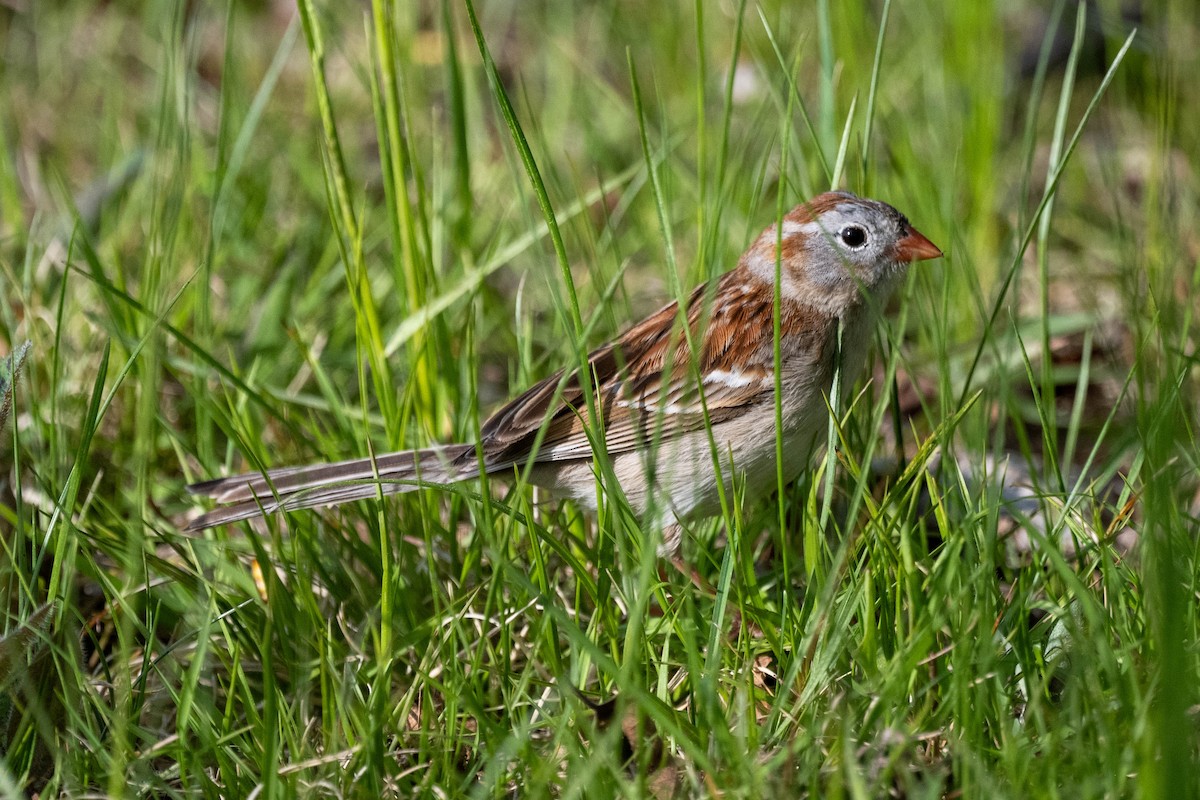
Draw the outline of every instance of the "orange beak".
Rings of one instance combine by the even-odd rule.
[[[908,263],[923,260],[939,258],[943,255],[942,251],[926,237],[915,229],[910,228],[908,234],[896,243],[896,256],[898,261]]]

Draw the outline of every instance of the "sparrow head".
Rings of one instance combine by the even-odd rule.
[[[774,277],[775,247],[779,244],[785,296],[837,313],[850,304],[856,303],[863,292],[869,292],[882,302],[903,275],[909,263],[920,260],[938,258],[943,254],[929,239],[915,229],[901,213],[888,204],[860,197],[848,192],[828,192],[797,206],[784,217],[781,237],[774,226],[766,230],[749,253],[751,270],[763,278]]]

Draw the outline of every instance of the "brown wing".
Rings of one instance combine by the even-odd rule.
[[[774,387],[771,291],[741,266],[711,284],[694,289],[687,302],[687,321],[700,356],[698,366],[679,323],[677,302],[669,304],[626,332],[615,342],[590,353],[588,367],[609,455],[635,450],[650,440],[665,441],[705,426],[705,409],[712,424],[726,419],[755,403],[770,401]],[[578,369],[565,377],[562,371],[536,384],[495,413],[481,429],[481,444],[487,464],[494,466],[527,462],[541,427],[546,430],[536,456],[538,462],[591,458],[592,446],[587,434],[588,411]],[[823,348],[829,323],[819,313],[796,303],[784,302],[780,324],[787,357],[798,348]]]

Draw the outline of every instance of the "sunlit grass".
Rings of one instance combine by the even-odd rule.
[[[1158,4],[1134,39],[1115,9],[1064,5],[1056,21],[1072,56],[1056,60],[1035,21],[978,4],[710,5],[453,3],[342,5],[306,0],[251,8],[174,4],[36,4],[0,11],[5,68],[0,94],[0,354],[31,341],[0,447],[0,591],[6,604],[0,662],[0,795],[453,796],[1184,797],[1197,792],[1197,599],[1195,351],[1197,94],[1190,76],[1200,24],[1186,0]],[[845,394],[812,474],[755,504],[733,492],[721,518],[693,526],[683,556],[709,586],[700,587],[652,557],[658,532],[641,529],[615,491],[596,520],[512,482],[476,482],[187,536],[180,529],[196,509],[182,487],[211,475],[471,439],[500,401],[585,354],[641,316],[727,269],[765,225],[830,183],[894,203],[948,255],[917,267],[880,327],[870,379]],[[1097,14],[1105,50],[1091,58]]]

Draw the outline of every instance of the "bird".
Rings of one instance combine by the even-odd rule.
[[[781,452],[783,478],[791,482],[805,470],[828,424],[834,380],[848,388],[865,362],[877,316],[913,262],[941,257],[943,252],[889,204],[834,190],[801,203],[757,236],[733,269],[694,289],[682,302],[671,302],[588,354],[585,369],[567,367],[540,381],[502,406],[481,427],[478,442],[447,444],[346,461],[280,468],[195,483],[187,490],[223,504],[191,521],[186,528],[195,531],[283,511],[326,506],[489,476],[527,475],[528,482],[594,512],[602,500],[605,473],[611,475],[642,524],[661,530],[657,553],[667,557],[677,556],[686,525],[721,513],[721,498],[738,486],[748,501],[777,487]],[[602,448],[612,472],[601,469],[594,448]]]

